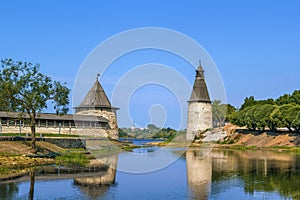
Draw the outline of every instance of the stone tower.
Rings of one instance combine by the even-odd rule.
[[[108,122],[108,127],[106,127],[106,131],[108,136],[112,138],[117,139],[118,137],[118,128],[116,112],[119,108],[114,107],[112,106],[99,81],[98,80],[99,76],[98,74],[95,82],[82,102],[79,106],[75,107],[75,115],[86,115],[106,118]]]
[[[188,117],[187,126],[186,139],[189,140],[194,140],[197,131],[203,131],[209,128],[212,128],[212,109],[211,102],[205,81],[204,71],[201,65],[201,63],[199,63],[199,67],[196,71],[195,81],[193,87],[192,93],[188,102]]]

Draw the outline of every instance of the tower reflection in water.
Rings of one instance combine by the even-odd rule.
[[[187,175],[188,180],[188,184],[191,194],[192,199],[206,200],[209,196],[211,191],[212,173],[212,157],[208,154],[206,150],[197,149],[189,149],[186,153]]]

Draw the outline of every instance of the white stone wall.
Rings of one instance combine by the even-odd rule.
[[[84,111],[81,111],[75,114],[82,115],[88,115],[101,116],[109,120],[109,124],[111,129],[117,129],[118,127],[117,123],[116,114],[115,112],[109,111],[103,110],[105,111],[97,110],[88,110]]]
[[[117,139],[118,137],[118,127],[116,115],[116,112],[112,111],[102,110],[84,110],[86,111],[81,111],[76,113],[76,114],[81,115],[89,115],[100,116],[105,118],[109,120],[109,122],[108,122],[111,129],[112,130],[107,130],[109,133],[109,137],[114,138],[112,139]],[[76,120],[76,115],[75,118]]]
[[[96,128],[98,129],[92,128],[83,128],[85,129],[77,128],[71,128],[63,127],[65,128],[60,128],[60,134],[70,134],[70,138],[73,135],[88,136],[103,137],[113,136],[116,134],[116,130],[111,130]],[[49,127],[40,127],[36,126],[36,133],[38,138],[40,134],[59,134],[59,128]],[[19,133],[20,131],[20,127],[18,126],[3,126],[3,124],[1,128],[1,133]],[[31,133],[31,131],[30,127],[23,127],[22,125],[21,132],[22,133]]]
[[[188,117],[187,128],[186,139],[189,140],[193,140],[197,131],[203,131],[209,128],[212,128],[212,107],[210,103],[198,102],[189,102],[188,109]]]

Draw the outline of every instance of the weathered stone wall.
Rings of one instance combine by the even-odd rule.
[[[36,134],[60,134],[69,134],[70,136],[74,135],[87,136],[93,136],[106,138],[111,136],[112,135],[118,135],[117,130],[106,129],[96,128],[60,128],[59,132],[59,128],[49,127],[36,127]],[[20,127],[18,126],[3,126],[3,124],[0,128],[0,133],[19,133],[20,131]],[[23,127],[22,125],[21,129],[21,133],[31,133],[30,127]]]
[[[86,111],[81,111],[77,113],[76,114],[81,115],[100,116],[105,118],[110,122],[108,122],[111,129],[108,134],[110,138],[118,139],[118,126],[117,122],[116,113],[115,111],[101,110],[84,110]],[[76,119],[76,115],[75,115],[75,119]]]
[[[85,141],[84,139],[76,138],[41,138],[42,141],[45,141],[60,147],[65,148],[85,148]]]
[[[85,148],[86,140],[88,139],[74,138],[58,138],[41,137],[37,135],[36,140],[37,141],[45,141],[63,148]],[[0,139],[2,141],[31,141],[31,137],[25,137],[13,136],[15,137],[7,136],[1,136]]]
[[[189,140],[193,140],[197,131],[202,131],[213,127],[212,124],[212,107],[210,103],[196,102],[189,102],[188,109],[188,117],[187,128],[186,139]]]

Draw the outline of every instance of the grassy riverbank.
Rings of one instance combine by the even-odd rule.
[[[133,148],[138,148],[135,145],[127,143],[122,143],[118,141],[106,141],[111,148],[99,148],[97,155],[91,154],[88,150],[81,148],[66,149],[44,141],[36,141],[37,151],[36,155],[31,153],[31,148],[30,141],[0,141],[0,180],[10,178],[17,177],[21,174],[27,173],[30,168],[39,166],[56,164],[71,167],[85,167],[96,166],[94,165],[100,166],[104,164],[96,161],[94,156],[103,156],[114,153],[111,149],[114,149],[120,152],[123,150],[128,151],[132,151]]]

